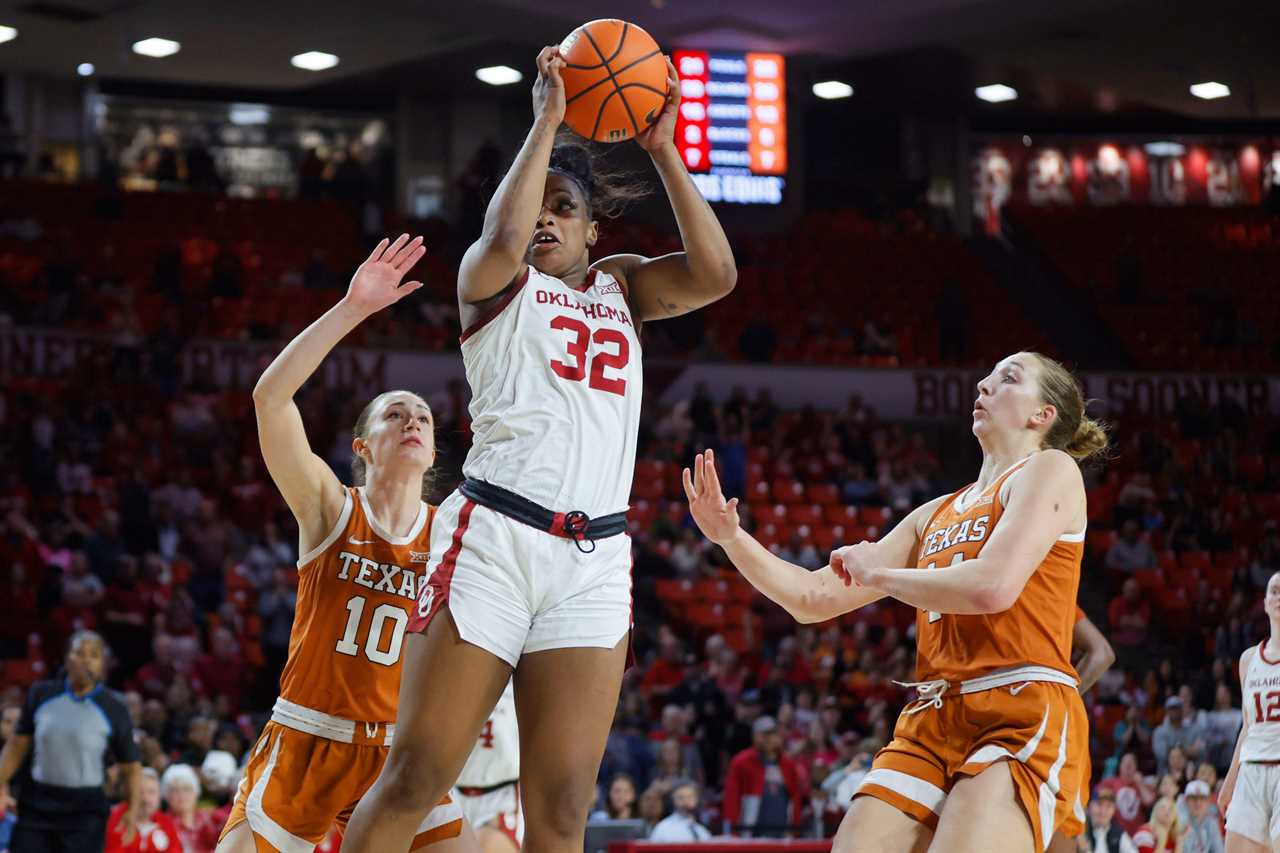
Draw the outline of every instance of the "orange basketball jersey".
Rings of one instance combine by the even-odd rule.
[[[341,514],[326,539],[299,560],[299,588],[287,663],[283,671],[277,713],[283,708],[303,715],[307,709],[347,721],[392,722],[396,716],[401,669],[401,650],[409,614],[425,576],[431,523],[435,508],[424,503],[408,535],[395,537],[374,522],[363,487],[349,487]]]
[[[946,680],[954,685],[1007,667],[1030,664],[1045,667],[1076,677],[1070,658],[1084,539],[1084,530],[1058,538],[1009,610],[995,614],[959,615],[920,611],[917,615],[917,677],[919,681]],[[1008,495],[1008,485],[1026,463],[1026,459],[1007,471],[981,493],[972,484],[948,498],[929,521],[919,547],[918,568],[925,570],[949,566],[978,557],[1000,521]]]

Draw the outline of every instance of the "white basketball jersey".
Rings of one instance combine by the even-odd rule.
[[[1243,702],[1249,725],[1241,751],[1241,760],[1245,762],[1256,761],[1280,761],[1280,660],[1271,661],[1265,657],[1266,641],[1264,640],[1249,661],[1243,684]]]
[[[506,688],[485,725],[456,783],[461,788],[487,788],[504,783],[518,780],[520,767],[519,739],[512,681]]]
[[[470,387],[473,443],[462,470],[465,475],[506,489],[556,512],[582,511],[593,517],[627,510],[633,474],[642,391],[641,346],[622,285],[609,274],[592,270],[580,290],[529,267],[527,275],[462,334],[462,355]]]

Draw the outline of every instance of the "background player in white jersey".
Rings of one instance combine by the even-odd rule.
[[[454,796],[475,832],[483,853],[514,853],[520,848],[523,838],[523,820],[520,807],[519,774],[519,735],[512,683],[508,684],[484,727],[457,781]]]
[[[593,166],[588,148],[555,145],[565,106],[559,49],[549,46],[538,55],[533,127],[488,207],[483,232],[464,257],[458,276],[464,363],[472,390],[473,444],[463,469],[467,482],[443,503],[435,519],[428,581],[409,626],[396,735],[383,773],[352,819],[343,851],[357,853],[398,849],[411,834],[425,807],[453,785],[478,734],[513,671],[521,747],[521,785],[528,851],[581,851],[590,797],[621,687],[630,627],[630,545],[625,529],[639,419],[642,378],[638,329],[642,322],[684,314],[727,295],[737,279],[731,248],[714,214],[691,180],[673,143],[680,82],[668,61],[668,100],[659,118],[636,141],[651,157],[672,205],[685,250],[656,258],[618,254],[592,263],[589,251],[598,238],[598,218],[613,213],[619,186]]]
[[[1240,660],[1243,724],[1233,759],[1219,796],[1219,806],[1226,819],[1228,853],[1270,853],[1280,850],[1280,572],[1268,579],[1263,607],[1270,621],[1270,635],[1262,644],[1244,651]]]

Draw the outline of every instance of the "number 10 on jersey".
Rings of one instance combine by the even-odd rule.
[[[400,659],[401,649],[409,616],[399,604],[384,603],[373,610],[363,644],[364,655],[372,662],[387,666],[394,665]],[[367,601],[363,595],[354,595],[347,601],[346,608],[349,614],[343,636],[336,643],[335,651],[343,655],[358,656],[362,645],[358,642],[363,614]],[[389,641],[384,641],[388,619],[392,622]]]

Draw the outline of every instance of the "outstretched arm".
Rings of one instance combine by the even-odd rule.
[[[464,307],[496,296],[524,272],[526,252],[540,212],[549,164],[557,130],[563,120],[566,103],[560,71],[564,64],[557,48],[548,46],[537,57],[538,78],[533,88],[533,105],[535,120],[515,160],[488,205],[481,236],[466,252],[459,268],[458,289],[459,301]]]
[[[1037,454],[1019,474],[1000,522],[984,546],[979,557],[926,571],[884,562],[884,555],[865,543],[838,550],[837,554],[857,583],[877,589],[919,609],[952,614],[978,614],[1003,612],[1013,606],[1028,580],[1059,537],[1078,528],[1083,511],[1084,494],[1082,477],[1075,461],[1062,451],[1048,451]]]
[[[713,451],[696,455],[692,471],[687,468],[683,471],[684,486],[693,518],[707,538],[721,546],[735,566],[756,589],[788,611],[797,621],[809,623],[826,621],[880,599],[886,594],[876,589],[852,586],[850,577],[840,571],[835,563],[816,571],[811,571],[777,557],[741,528],[737,512],[738,498],[725,501],[715,468]],[[887,557],[905,563],[915,543],[915,529],[923,509],[931,512],[936,502],[932,502],[909,516],[882,540],[873,546],[881,549]]]
[[[336,517],[344,498],[342,485],[325,462],[311,451],[294,395],[334,347],[363,320],[423,286],[420,282],[400,283],[404,275],[426,254],[420,236],[411,240],[406,233],[391,244],[384,238],[353,276],[346,296],[292,340],[264,371],[253,392],[261,449],[270,475],[298,521],[303,541],[318,542]]]
[[[616,255],[602,260],[601,265],[619,271],[626,279],[632,302],[641,320],[659,320],[682,315],[716,301],[729,293],[736,283],[737,271],[731,247],[718,219],[693,182],[673,141],[675,125],[680,102],[680,83],[675,67],[668,58],[667,101],[657,121],[636,140],[649,153],[660,176],[676,217],[684,251],[650,259],[637,255]]]

